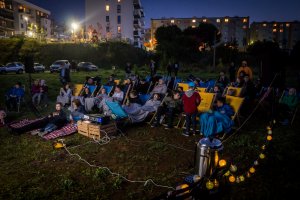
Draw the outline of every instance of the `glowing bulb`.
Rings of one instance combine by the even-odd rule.
[[[228,171],[223,175],[228,176],[230,175],[230,171]]]
[[[219,183],[216,178],[214,181],[214,187],[217,187],[215,188],[219,187]]]
[[[253,174],[254,172],[255,174],[255,168],[253,167],[252,166],[249,170],[249,172]]]
[[[272,134],[272,130],[268,130],[268,134],[271,135]]]
[[[236,183],[240,183],[240,178],[238,177],[236,177]]]
[[[271,130],[271,127],[269,126],[267,126],[267,130]]]
[[[270,135],[268,135],[267,138],[268,141],[271,141],[272,140],[272,136]]]
[[[256,161],[254,161],[254,165],[256,166],[260,164],[259,163],[256,159]]]
[[[232,172],[236,172],[237,171],[237,167],[235,165],[231,165],[230,168],[231,173]]]
[[[247,172],[246,177],[248,178],[252,177],[251,176],[250,172]]]
[[[213,189],[214,185],[214,183],[213,182],[209,180],[209,181],[206,182],[206,188],[209,190]]]
[[[229,177],[229,181],[232,183],[235,182],[236,179],[233,175]]]
[[[223,159],[219,161],[219,166],[222,167],[226,166],[227,162],[226,164],[226,160],[223,160]]]
[[[264,159],[265,158],[265,154],[261,153],[259,156],[260,159]]]
[[[239,178],[242,183],[245,179],[246,178],[242,175],[240,176],[239,177]]]
[[[263,150],[267,149],[266,148],[266,145],[264,145],[260,148]]]

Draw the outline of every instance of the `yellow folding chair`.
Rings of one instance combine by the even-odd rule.
[[[183,91],[187,91],[189,87],[188,83],[177,83],[177,88],[180,87],[184,88],[183,89]]]
[[[207,92],[207,88],[201,87],[196,87],[196,91],[200,92],[204,92],[202,93]]]
[[[239,97],[240,97],[242,90],[242,88],[234,87],[230,86],[225,89],[225,94],[223,95],[229,95],[230,91],[234,91],[234,95],[232,96]]]
[[[119,85],[121,81],[120,79],[116,79],[118,80],[114,80],[114,83],[117,85]]]
[[[73,90],[73,95],[76,96],[80,96],[80,94],[84,86],[84,84],[75,84]]]
[[[233,120],[237,119],[239,123],[239,111],[241,107],[244,100],[244,98],[231,96],[227,95],[225,96],[226,98],[226,103],[230,105],[233,109],[235,113],[232,117],[232,121]]]

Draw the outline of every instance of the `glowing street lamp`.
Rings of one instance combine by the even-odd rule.
[[[74,22],[71,24],[72,32],[74,40],[75,42],[76,36],[76,31],[79,27],[80,26],[76,23]]]

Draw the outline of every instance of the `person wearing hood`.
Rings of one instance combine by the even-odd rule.
[[[182,98],[184,111],[186,116],[186,129],[184,133],[182,134],[185,136],[190,136],[190,126],[192,122],[193,128],[193,133],[195,133],[196,129],[196,118],[198,111],[198,109],[197,108],[201,101],[201,97],[200,97],[199,93],[194,91],[195,85],[194,81],[189,83],[189,88],[184,94]]]

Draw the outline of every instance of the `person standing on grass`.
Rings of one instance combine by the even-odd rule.
[[[182,134],[185,136],[190,136],[190,126],[192,122],[193,128],[193,134],[195,134],[196,130],[196,118],[198,111],[198,107],[201,101],[201,97],[200,97],[199,93],[194,91],[195,86],[196,85],[192,82],[189,83],[189,88],[184,94],[182,98],[184,111],[186,116],[186,129],[184,133]]]
[[[249,75],[250,80],[253,80],[253,74],[252,69],[248,66],[246,61],[244,61],[246,60],[242,61],[242,66],[238,69],[237,76],[238,77],[242,77],[243,79],[245,75]]]

